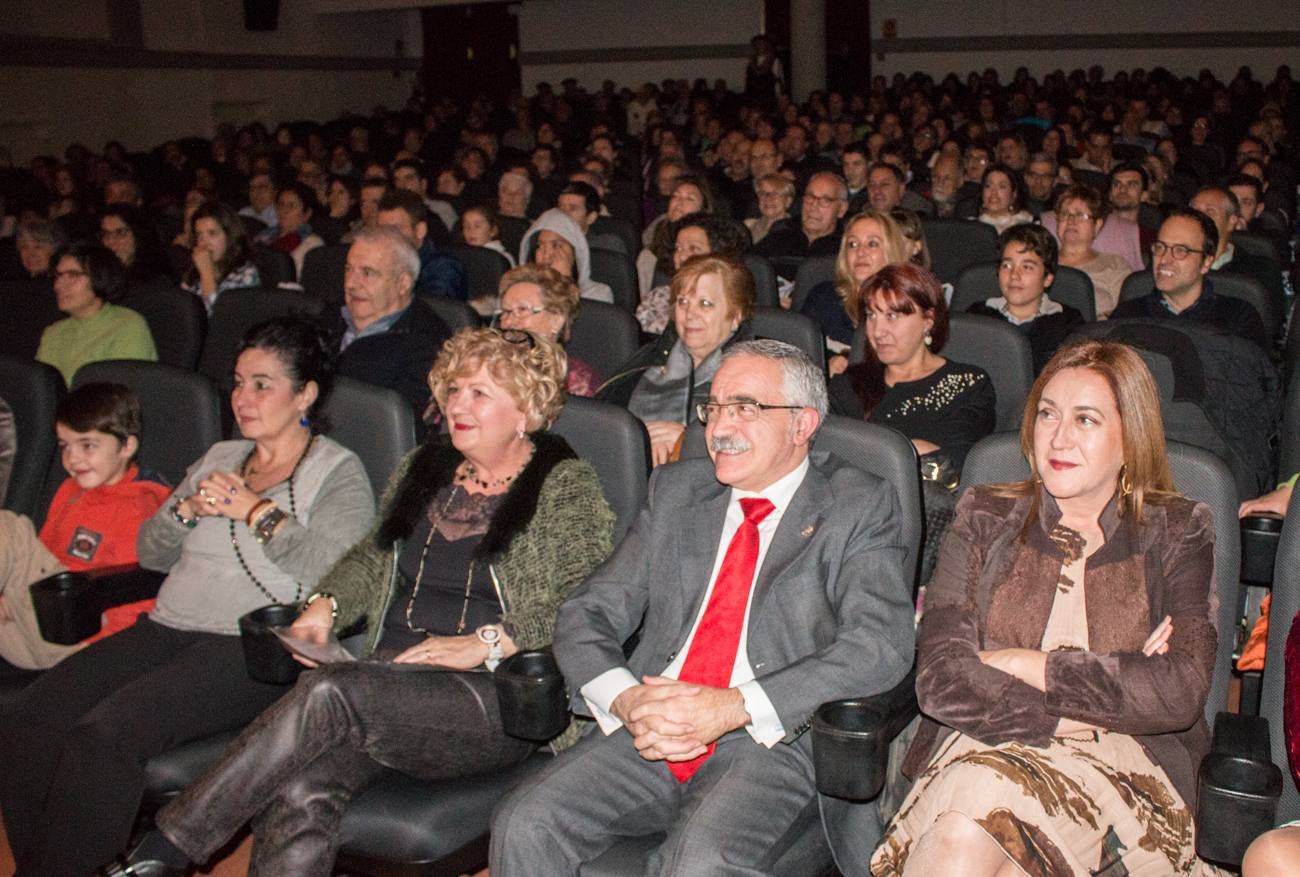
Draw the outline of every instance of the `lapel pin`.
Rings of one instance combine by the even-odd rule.
[[[815,529],[814,525],[809,525],[802,529],[801,534],[804,538],[808,538],[814,533]]]

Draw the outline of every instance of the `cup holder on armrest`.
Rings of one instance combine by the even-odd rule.
[[[1216,720],[1213,750],[1202,760],[1198,773],[1196,852],[1202,859],[1237,869],[1248,845],[1259,835],[1273,827],[1283,782],[1282,773],[1269,757],[1267,720],[1260,717],[1220,713]]]
[[[30,591],[41,635],[49,642],[64,645],[75,644],[99,632],[103,612],[109,607],[146,599],[156,595],[165,574],[131,564],[83,572],[61,572],[43,579],[33,585]]]
[[[1242,547],[1242,563],[1241,580],[1254,585],[1271,586],[1273,579],[1274,563],[1284,518],[1273,513],[1256,513],[1240,519],[1240,528]]]
[[[899,685],[887,692],[871,697],[828,702],[819,707],[812,720],[812,733],[814,762],[818,791],[827,796],[857,801],[866,801],[878,796],[886,780],[889,745],[918,712],[915,694],[915,673],[913,669]]]

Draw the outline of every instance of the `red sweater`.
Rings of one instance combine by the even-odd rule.
[[[137,479],[138,468],[132,465],[119,482],[83,491],[71,477],[65,480],[54,496],[39,534],[42,543],[70,570],[79,571],[137,562],[136,537],[139,526],[160,507],[170,494],[170,490],[161,484]],[[95,640],[132,625],[138,614],[153,607],[153,599],[111,608],[106,612],[104,625]]]

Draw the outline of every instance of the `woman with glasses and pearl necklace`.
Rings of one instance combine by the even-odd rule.
[[[546,431],[563,406],[564,354],[554,343],[519,330],[464,330],[447,342],[429,374],[433,394],[450,427],[447,435],[433,435],[402,462],[390,483],[373,529],[315,586],[291,632],[318,641],[365,620],[369,661],[328,664],[301,676],[293,691],[260,716],[228,749],[225,758],[158,814],[154,830],[109,874],[182,875],[192,862],[204,862],[251,818],[254,838],[252,874],[328,875],[337,852],[339,822],[352,795],[388,766],[430,781],[502,770],[530,756],[536,745],[509,737],[503,730],[490,671],[506,656],[549,645],[556,611],[564,599],[610,552],[613,517],[592,466],[579,460],[564,440]],[[550,744],[556,751],[577,740],[573,724]]]

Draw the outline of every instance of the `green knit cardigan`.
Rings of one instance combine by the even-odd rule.
[[[475,563],[487,562],[501,589],[506,608],[500,619],[521,651],[549,646],[556,614],[565,597],[611,553],[614,515],[604,498],[595,469],[577,457],[562,438],[545,432],[532,435],[536,450],[531,461],[518,476],[497,509],[475,553]],[[438,490],[450,483],[462,457],[445,436],[435,436],[403,458],[381,498],[381,513],[369,534],[349,551],[320,581],[314,592],[334,597],[338,607],[335,632],[353,627],[363,619],[368,629],[367,654],[376,649],[398,580],[397,561],[404,542]],[[573,726],[552,745],[558,748],[576,739]]]

